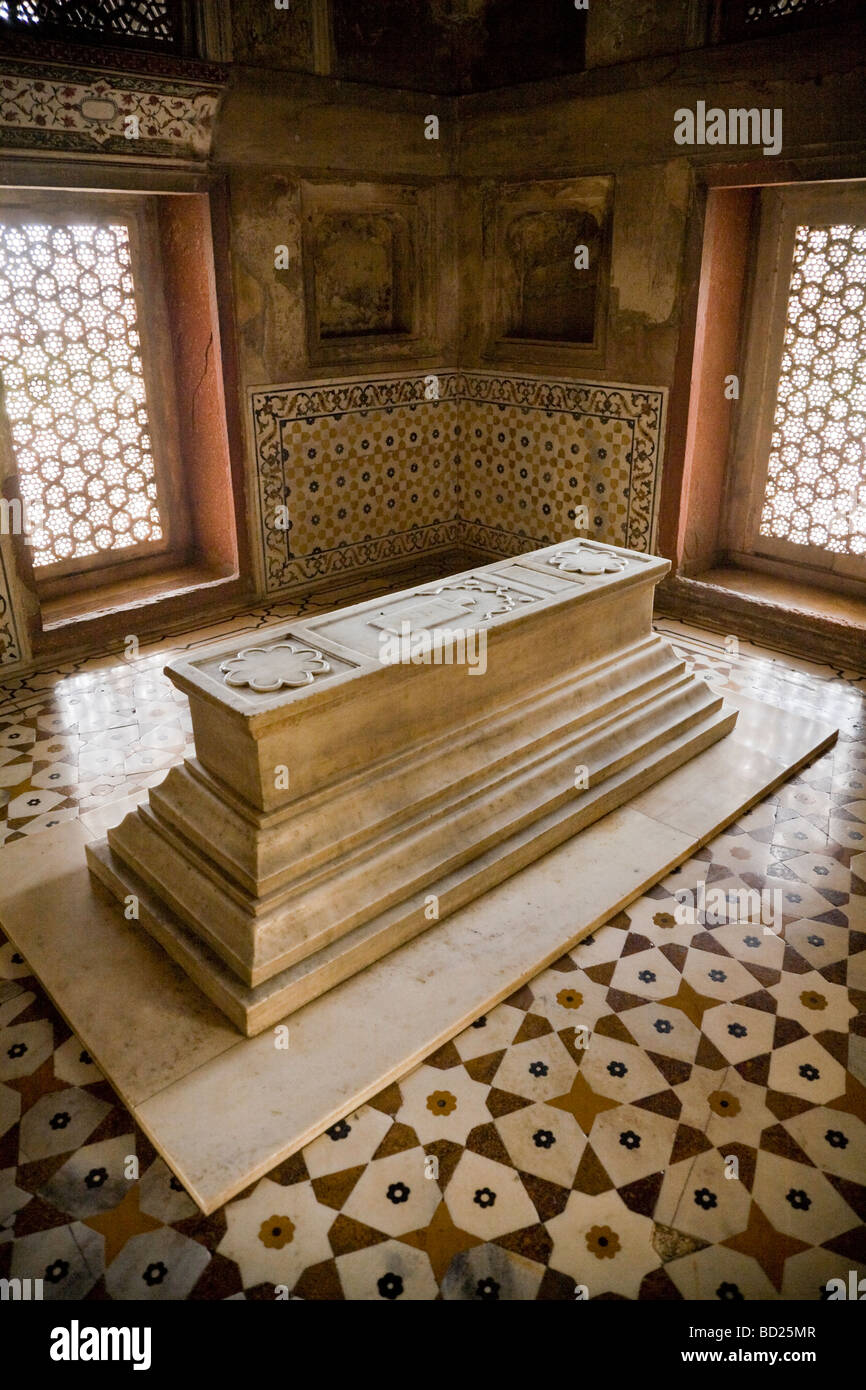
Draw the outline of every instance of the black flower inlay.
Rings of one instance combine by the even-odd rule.
[[[848,1138],[842,1131],[830,1129],[825,1133],[825,1140],[831,1147],[843,1149],[847,1147],[849,1142]]]
[[[707,1188],[695,1189],[694,1196],[695,1204],[706,1210],[714,1209],[717,1205],[717,1196]]]
[[[809,1210],[812,1204],[811,1199],[803,1189],[791,1189],[786,1195],[786,1200],[793,1209],[805,1211]]]
[[[404,1286],[402,1277],[392,1272],[388,1272],[377,1280],[377,1288],[381,1297],[390,1300],[394,1300],[400,1297],[404,1291]]]

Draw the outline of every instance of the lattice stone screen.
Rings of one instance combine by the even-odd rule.
[[[755,0],[755,3],[748,3],[742,6],[744,25],[757,23],[762,20],[782,22],[791,17],[822,10],[832,6],[835,0]]]
[[[134,294],[128,228],[120,224],[64,224],[35,222],[0,225],[0,369],[22,496],[27,511],[34,567],[116,551],[162,538]]]
[[[818,547],[839,555],[866,556],[866,275],[866,227],[843,225],[797,226],[787,309],[787,322],[777,394],[766,490],[760,526],[760,536]]]
[[[856,11],[858,0],[716,0],[720,37],[727,40],[751,37],[757,34],[784,32],[791,28],[817,25],[837,19],[843,20]]]
[[[136,42],[155,47],[175,47],[180,41],[182,10],[181,0],[0,0],[0,21],[36,36],[45,31],[83,40],[101,38]]]

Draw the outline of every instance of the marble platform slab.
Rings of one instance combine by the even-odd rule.
[[[652,787],[423,934],[295,1012],[288,1021],[288,1048],[277,1047],[273,1030],[245,1039],[147,934],[122,918],[86,868],[85,847],[105,828],[74,821],[0,849],[0,923],[162,1156],[205,1213],[212,1211],[422,1060],[654,884],[744,810],[833,743],[837,732],[828,724],[728,694],[739,715],[736,730]]]

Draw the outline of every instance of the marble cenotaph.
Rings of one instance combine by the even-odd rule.
[[[652,629],[653,590],[670,566],[660,558],[577,539],[331,613],[282,625],[241,650],[231,642],[169,665],[166,674],[190,699],[196,754],[174,770],[104,840],[86,845],[90,871],[245,1035],[255,1035],[417,935],[660,779],[730,732],[737,718]]]

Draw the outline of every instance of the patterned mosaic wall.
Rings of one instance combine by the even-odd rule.
[[[17,631],[16,618],[11,595],[11,589],[7,575],[5,555],[0,547],[0,667],[16,664],[21,660],[22,655]]]
[[[455,447],[459,377],[441,372],[428,388],[439,392],[439,399],[427,399],[424,376],[352,381],[304,387],[288,387],[252,396],[264,571],[268,591],[438,546],[458,544],[457,505],[458,459]]]
[[[660,475],[661,436],[664,392],[617,386],[568,383],[484,373],[463,377],[460,516],[464,519],[464,540],[509,553],[566,539],[575,533],[575,507],[587,506],[588,533],[596,539],[646,552],[652,548]]]
[[[489,373],[440,372],[436,377],[417,375],[281,388],[252,395],[265,583],[268,591],[425,549],[462,544],[511,555],[574,535],[576,507],[587,506],[589,533],[597,539],[649,552],[652,545],[659,486],[664,391],[628,387],[557,382]]]

